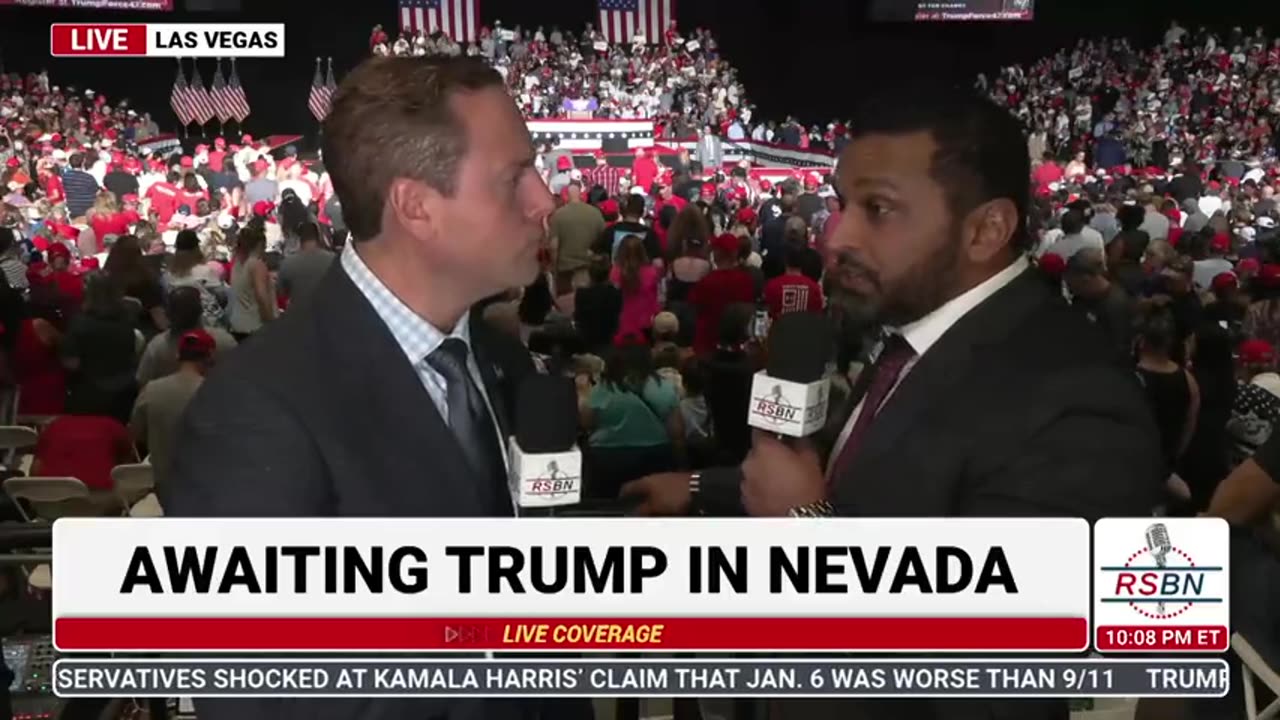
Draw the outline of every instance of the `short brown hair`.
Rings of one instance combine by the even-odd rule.
[[[502,76],[478,59],[463,57],[428,56],[424,57],[378,57],[363,62],[344,79],[333,99],[331,111],[323,125],[323,159],[331,177],[336,194],[341,198],[345,223],[356,241],[370,238],[381,232],[381,218],[389,185],[397,176],[419,179],[447,196],[455,192],[457,164],[466,152],[465,132],[448,102],[455,93],[503,86]]]

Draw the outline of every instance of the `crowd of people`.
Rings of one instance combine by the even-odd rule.
[[[43,475],[77,477],[93,491],[110,491],[110,469],[119,462],[150,456],[162,467],[180,409],[198,387],[201,373],[221,354],[252,335],[314,286],[334,256],[328,248],[336,229],[341,239],[341,211],[322,166],[300,161],[291,147],[278,159],[270,146],[247,135],[230,142],[220,136],[185,153],[147,151],[159,130],[150,116],[92,91],[52,85],[45,73],[0,75],[0,266],[3,270],[2,349],[7,421],[44,422],[33,471]]]
[[[52,86],[44,75],[0,77],[0,213],[0,382],[11,391],[13,416],[42,426],[32,473],[76,477],[97,492],[111,489],[110,467],[149,454],[162,487],[182,415],[212,366],[286,316],[318,311],[307,300],[340,265],[359,284],[375,274],[348,245],[349,235],[378,226],[363,210],[350,227],[325,166],[244,136],[236,143],[218,137],[186,154],[148,155],[138,145],[157,130],[148,116],[87,90]],[[1042,281],[1106,336],[1115,361],[1136,372],[1158,432],[1171,512],[1208,510],[1220,484],[1262,447],[1280,421],[1280,200],[1276,142],[1280,105],[1280,42],[1238,31],[1226,40],[1174,27],[1165,45],[1139,53],[1123,41],[1086,42],[1027,68],[1008,68],[979,87],[1027,126],[1032,163],[1025,228],[1003,228],[1010,237],[1027,236],[1026,254]],[[770,323],[791,312],[832,312],[844,339],[832,381],[848,389],[861,367],[865,325],[850,307],[833,302],[831,239],[855,209],[860,222],[883,222],[895,212],[887,198],[844,198],[830,170],[803,170],[781,183],[756,181],[749,171],[683,153],[662,163],[641,149],[629,171],[605,163],[579,170],[567,152],[548,146],[531,163],[554,200],[534,282],[488,298],[479,313],[488,328],[523,348],[540,371],[571,376],[577,384],[588,495],[613,499],[633,481],[671,471],[740,465],[754,448],[747,420],[752,377],[763,366]],[[486,31],[480,43],[464,48],[442,37],[388,38],[379,27],[370,41],[375,55],[481,55],[494,64],[524,117],[564,116],[586,101],[597,116],[654,118],[667,135],[707,126],[730,140],[742,133],[796,145],[849,143],[844,122],[810,130],[792,121],[777,129],[754,118],[744,92],[707,33],[658,46],[600,46],[590,27],[581,35]]]
[[[706,127],[727,140],[752,140],[806,148],[840,150],[848,124],[832,121],[823,129],[816,125],[806,128],[793,116],[781,122],[764,120],[750,101],[734,67],[719,53],[719,46],[711,30],[699,28],[684,37],[673,21],[661,45],[641,41],[625,44],[607,42],[603,34],[589,23],[579,35],[553,26],[548,34],[541,26],[530,33],[519,26],[505,32],[500,23],[480,30],[480,40],[465,47],[441,33],[404,33],[392,42],[380,25],[371,31],[370,44],[373,55],[465,54],[482,57],[499,70],[527,119],[582,117],[605,119],[653,119],[658,139],[685,139],[701,134]]]

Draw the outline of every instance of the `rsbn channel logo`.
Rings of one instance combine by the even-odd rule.
[[[1224,598],[1205,592],[1209,575],[1223,572],[1223,566],[1199,565],[1189,552],[1177,546],[1165,523],[1153,523],[1145,531],[1145,546],[1133,552],[1122,566],[1102,566],[1102,572],[1113,575],[1114,582],[1098,590],[1104,593],[1109,589],[1111,594],[1100,597],[1102,603],[1126,603],[1138,614],[1149,619],[1161,620],[1177,618],[1199,603],[1209,604],[1222,603]]]

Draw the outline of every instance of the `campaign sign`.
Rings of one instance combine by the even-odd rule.
[[[1095,649],[1106,652],[1205,652],[1226,650],[1229,644],[1229,530],[1226,521],[1214,518],[1110,518],[1097,521],[1094,530],[1094,603]]]

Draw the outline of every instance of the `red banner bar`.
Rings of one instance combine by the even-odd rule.
[[[1088,620],[1074,617],[1022,618],[605,618],[58,618],[55,623],[54,646],[65,651],[501,651],[527,650],[556,651],[611,650],[693,651],[901,651],[905,652],[990,651],[1083,651],[1089,646]]]

